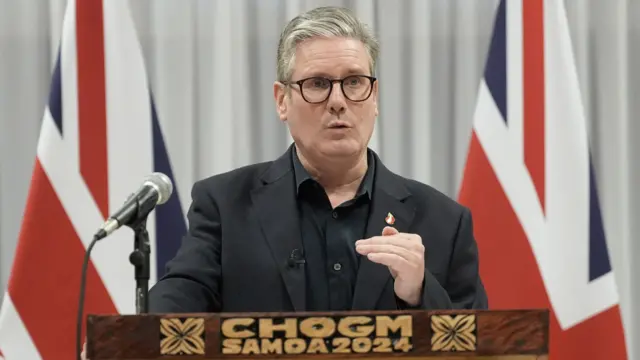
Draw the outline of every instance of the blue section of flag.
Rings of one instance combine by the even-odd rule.
[[[61,136],[63,134],[62,111],[62,93],[60,55],[60,51],[58,51],[56,63],[53,73],[51,82],[49,100],[49,111]]]
[[[156,215],[156,248],[157,278],[164,276],[166,263],[174,257],[179,247],[182,237],[186,232],[186,222],[185,222],[175,178],[173,174],[168,154],[154,104],[153,98],[151,97],[152,124],[153,132],[154,171],[163,173],[169,177],[173,183],[173,193],[168,201],[155,209]]]
[[[494,29],[490,45],[486,63],[484,77],[489,90],[505,122],[507,122],[507,74],[506,31],[506,1],[502,0],[499,5],[495,18]]]
[[[589,281],[592,281],[612,271],[611,267],[602,218],[595,176],[592,163],[590,158],[589,170],[590,194],[590,222],[589,255]]]

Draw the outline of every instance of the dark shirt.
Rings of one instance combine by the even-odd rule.
[[[333,209],[326,192],[318,182],[314,180],[302,165],[295,151],[293,151],[293,160],[296,182],[303,244],[306,263],[306,294],[308,311],[331,311],[350,310],[357,276],[360,255],[355,251],[355,241],[364,238],[373,190],[373,184],[375,173],[375,161],[370,151],[368,151],[368,169],[354,198]]]

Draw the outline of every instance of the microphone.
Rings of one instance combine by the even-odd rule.
[[[128,198],[122,206],[112,215],[107,219],[99,229],[95,236],[97,240],[103,239],[122,226],[133,226],[137,225],[139,221],[144,220],[149,213],[158,205],[163,204],[170,198],[173,190],[173,185],[169,177],[160,172],[156,172],[146,177],[140,188]]]
[[[169,177],[162,173],[156,172],[146,177],[139,189],[129,197],[121,207],[113,215],[108,218],[95,234],[93,239],[86,250],[82,267],[80,286],[80,294],[77,314],[76,331],[76,350],[77,360],[81,359],[82,343],[81,339],[87,271],[91,252],[96,243],[124,225],[131,227],[134,231],[134,249],[129,258],[131,263],[135,268],[136,292],[136,314],[148,313],[148,283],[150,276],[150,261],[149,257],[150,247],[146,225],[146,219],[148,215],[157,205],[164,204],[171,196],[173,189],[173,185]]]
[[[305,258],[304,260],[304,255],[302,251],[298,249],[294,249],[291,253],[289,258],[287,262],[288,262],[288,266],[292,268],[300,265],[304,265],[306,262]]]

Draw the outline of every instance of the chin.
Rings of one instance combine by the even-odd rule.
[[[347,157],[359,154],[363,149],[362,145],[355,141],[346,141],[343,140],[339,141],[329,141],[321,146],[321,151],[325,156],[340,157]]]

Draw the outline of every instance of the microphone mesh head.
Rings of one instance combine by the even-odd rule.
[[[159,192],[158,205],[165,203],[170,197],[172,193],[173,189],[173,185],[169,177],[164,174],[159,172],[155,172],[147,177],[147,181],[151,182],[158,188]]]

